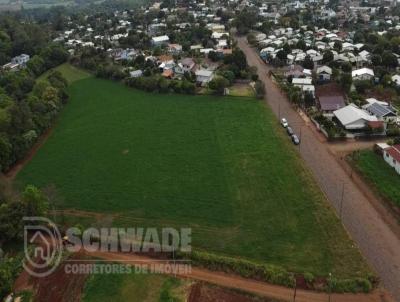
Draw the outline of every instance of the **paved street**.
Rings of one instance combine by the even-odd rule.
[[[370,264],[376,270],[384,285],[394,297],[396,301],[400,301],[400,240],[376,210],[329,151],[328,146],[311,127],[307,126],[306,121],[291,107],[286,98],[268,76],[269,68],[261,60],[253,49],[248,46],[245,38],[237,38],[238,45],[246,54],[249,65],[257,66],[259,77],[266,85],[266,100],[276,115],[282,117],[286,117],[297,135],[301,134],[302,143],[299,148],[302,157],[313,173],[317,181],[331,203],[336,209],[339,215],[343,191],[342,220],[347,230],[355,241]]]

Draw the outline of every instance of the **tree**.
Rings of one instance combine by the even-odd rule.
[[[349,62],[346,62],[342,63],[341,67],[343,71],[343,72],[348,73],[350,73],[352,70],[352,66]]]
[[[256,38],[254,34],[255,33],[249,33],[247,36],[247,42],[251,45],[255,45],[257,41],[256,42]]]
[[[296,44],[296,48],[298,48],[304,50],[308,47],[307,46],[304,40],[299,40]]]
[[[324,52],[323,57],[323,63],[326,64],[327,64],[333,61],[334,59],[334,55],[332,51],[328,50]]]
[[[265,92],[266,92],[264,83],[262,81],[258,80],[257,82],[256,80],[255,87],[256,97],[260,99],[261,99],[265,96]]]
[[[220,60],[220,57],[217,52],[213,51],[211,51],[208,53],[208,57],[211,61],[216,62]]]
[[[371,57],[371,61],[374,66],[378,66],[382,64],[382,60],[381,56],[377,54],[373,54]]]
[[[292,86],[290,87],[289,88],[288,95],[289,101],[293,103],[298,104],[300,103],[302,97],[302,93],[299,87],[296,87]]]
[[[252,29],[258,20],[258,11],[257,7],[246,7],[237,14],[236,17],[233,22],[233,25],[236,26],[238,33],[243,35],[248,33],[250,29]]]
[[[28,185],[22,194],[22,201],[23,203],[26,207],[26,212],[27,216],[46,216],[49,208],[49,202],[47,198],[39,189],[32,185]]]
[[[352,75],[349,73],[343,73],[341,76],[340,83],[343,89],[347,92],[349,92],[352,84]]]
[[[276,58],[277,58],[283,62],[286,62],[287,58],[287,53],[283,50],[279,50],[276,54]]]
[[[312,59],[308,54],[305,58],[304,63],[303,61],[303,66],[304,68],[312,70],[314,67],[314,63]]]
[[[227,79],[229,81],[229,85],[232,85],[234,81],[235,77],[235,75],[232,71],[228,70],[225,70],[220,72],[220,75]]]
[[[229,86],[229,81],[225,78],[221,76],[215,76],[209,83],[209,88],[213,90],[218,94],[223,94],[225,90],[225,88]]]
[[[27,62],[27,67],[37,76],[41,75],[45,70],[46,68],[45,63],[42,57],[35,55]]]
[[[396,56],[392,53],[391,52],[385,51],[382,56],[382,64],[387,67],[390,68],[396,68],[398,65],[398,61]]]
[[[335,41],[334,44],[334,49],[339,52],[342,50],[342,42],[338,41]]]

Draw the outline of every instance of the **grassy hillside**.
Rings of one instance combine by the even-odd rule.
[[[311,272],[317,275],[326,275],[331,272],[340,277],[361,275],[369,271],[358,251],[348,237],[307,170],[303,166],[296,152],[271,112],[255,99],[203,96],[167,95],[151,94],[130,89],[114,82],[92,78],[74,81],[69,89],[71,97],[70,103],[66,106],[51,136],[35,157],[18,175],[17,181],[23,184],[30,183],[43,187],[54,185],[65,202],[64,207],[113,214],[113,225],[126,226],[191,227],[194,247],[231,256],[238,256],[260,262],[281,265],[290,270]]]

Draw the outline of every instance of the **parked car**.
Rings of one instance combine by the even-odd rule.
[[[281,125],[285,128],[287,128],[289,125],[286,119],[284,118],[282,118],[281,121]]]
[[[299,145],[300,144],[300,140],[296,134],[294,134],[290,137],[292,138],[292,142],[296,145]]]
[[[292,136],[294,133],[291,127],[288,126],[286,129],[289,136]]]

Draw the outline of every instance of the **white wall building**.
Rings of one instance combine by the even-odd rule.
[[[395,169],[398,174],[400,174],[400,145],[396,145],[389,148],[385,149],[383,155],[384,159],[389,165]]]

